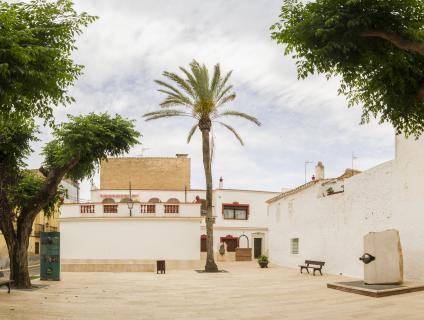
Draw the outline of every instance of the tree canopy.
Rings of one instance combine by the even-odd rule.
[[[78,180],[91,176],[100,162],[110,156],[115,156],[128,152],[131,147],[138,143],[140,133],[134,129],[134,122],[123,118],[119,115],[111,116],[107,113],[76,116],[69,116],[69,121],[55,126],[53,133],[53,140],[46,144],[43,150],[44,160],[43,166],[37,171],[24,169],[23,161],[31,151],[30,144],[35,138],[35,129],[33,122],[15,114],[8,117],[0,113],[1,133],[8,133],[1,135],[0,152],[2,156],[0,160],[0,228],[7,242],[11,266],[11,274],[15,286],[23,288],[31,287],[27,266],[26,252],[33,222],[39,212],[44,209],[44,214],[49,215],[57,208],[65,191],[60,185],[63,178]],[[1,122],[3,118],[9,120]]]
[[[17,112],[29,117],[39,117],[53,124],[52,117],[52,106],[65,105],[73,102],[73,98],[67,94],[67,89],[77,78],[81,73],[83,67],[72,60],[71,54],[75,48],[75,35],[80,33],[82,27],[86,26],[97,18],[86,13],[78,13],[74,10],[72,1],[68,0],[49,1],[43,0],[34,0],[28,3],[19,2],[15,3],[0,2],[0,112]]]
[[[281,44],[286,44],[285,55],[291,54],[296,61],[299,79],[315,73],[322,73],[329,77],[337,76],[341,78],[339,93],[347,96],[350,105],[363,104],[362,122],[366,122],[372,117],[379,118],[381,122],[391,122],[398,133],[402,132],[419,136],[424,131],[424,0],[319,0],[307,3],[297,0],[286,0],[283,5],[279,21],[272,26],[272,38]]]

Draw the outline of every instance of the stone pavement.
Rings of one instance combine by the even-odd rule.
[[[33,291],[21,291],[13,290],[9,296],[4,289],[0,289],[0,319],[126,319],[302,319],[334,319],[338,320],[349,319],[366,320],[381,319],[388,320],[424,319],[424,292],[419,292],[382,298],[372,298],[338,291],[326,288],[326,282],[345,281],[350,279],[345,277],[324,275],[315,277],[305,274],[301,275],[298,270],[279,267],[260,269],[255,263],[247,262],[220,263],[230,273],[208,274],[197,273],[192,270],[172,270],[164,275],[149,273],[62,273],[62,282],[47,282],[33,281],[34,284],[47,284],[48,287]]]

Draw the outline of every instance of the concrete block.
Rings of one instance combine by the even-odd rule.
[[[364,252],[376,258],[367,264],[364,264],[364,282],[367,284],[399,284],[403,282],[403,259],[399,233],[396,229],[393,229],[380,232],[371,232],[364,236]]]

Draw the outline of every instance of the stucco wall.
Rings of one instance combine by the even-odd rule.
[[[127,219],[123,218],[113,219],[92,219],[83,218],[71,220],[61,220],[61,259],[109,260],[155,260],[159,259],[172,260],[200,260],[200,246],[199,239],[200,235],[199,220],[157,219]]]
[[[415,141],[397,137],[397,146],[396,159],[373,168],[344,181],[344,193],[322,197],[322,188],[320,184],[271,204],[269,208],[269,248],[271,261],[287,266],[296,267],[306,259],[322,260],[326,262],[325,271],[331,273],[362,277],[363,265],[357,258],[363,254],[363,237],[366,233],[394,228],[399,230],[403,247],[405,274],[406,279],[424,279],[424,233],[422,229],[424,218],[422,211],[424,207],[424,140]],[[291,238],[299,238],[299,254],[290,254],[290,242]]]
[[[165,158],[161,157],[146,157],[130,158],[111,158],[101,163],[100,176],[100,189],[128,189],[130,180],[133,189],[175,190],[179,190],[190,189],[190,158],[186,157]]]

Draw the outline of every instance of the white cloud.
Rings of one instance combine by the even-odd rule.
[[[192,182],[195,187],[203,187],[203,176],[199,135],[195,136],[191,144],[186,144],[186,134],[193,123],[187,119],[175,120],[162,120],[146,123],[140,118],[145,112],[157,109],[162,96],[157,92],[153,80],[159,78],[164,70],[177,71],[178,66],[185,66],[194,58],[211,66],[219,61],[223,70],[234,70],[232,80],[238,97],[231,107],[257,116],[264,125],[259,128],[239,120],[233,122],[245,140],[246,146],[241,148],[231,134],[218,127],[215,131],[217,147],[214,165],[216,179],[222,175],[228,187],[280,190],[284,186],[292,186],[304,182],[304,160],[323,160],[330,175],[337,175],[350,166],[352,150],[360,157],[355,161],[361,170],[393,157],[393,130],[387,125],[380,126],[374,122],[359,127],[361,108],[348,109],[345,98],[337,96],[338,81],[315,76],[303,81],[297,81],[294,60],[283,55],[283,48],[270,39],[269,27],[278,17],[281,1],[135,1],[80,0],[76,2],[78,9],[100,16],[99,20],[90,25],[78,41],[79,50],[75,54],[76,61],[85,65],[85,73],[71,91],[78,102],[69,108],[56,111],[58,119],[64,120],[66,113],[116,112],[137,120],[137,128],[143,133],[142,146],[135,147],[131,154],[140,154],[144,148],[144,155],[167,156],[182,152],[189,153],[192,158]],[[34,155],[30,160],[31,165],[37,166],[42,159]]]

